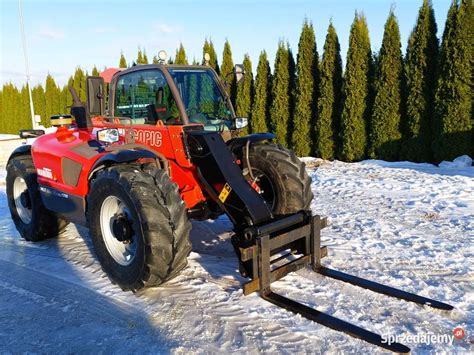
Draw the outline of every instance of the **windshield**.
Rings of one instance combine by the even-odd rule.
[[[220,131],[229,129],[232,125],[232,114],[211,70],[207,69],[168,69],[179,91],[188,116],[191,123],[200,123],[204,125],[206,130]]]

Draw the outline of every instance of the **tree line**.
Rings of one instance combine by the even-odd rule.
[[[372,51],[366,18],[362,13],[355,13],[349,36],[349,46],[344,70],[342,63],[338,36],[332,22],[328,27],[321,57],[319,56],[313,24],[308,20],[304,20],[295,58],[289,43],[279,41],[272,72],[266,51],[261,51],[254,78],[250,56],[246,54],[243,59],[245,78],[237,84],[232,74],[234,65],[230,43],[226,40],[220,66],[212,40],[205,39],[201,60],[193,59],[192,64],[204,64],[204,53],[210,54],[209,64],[227,84],[227,89],[239,117],[249,117],[249,126],[243,133],[271,131],[275,133],[277,142],[293,149],[300,156],[311,155],[331,160],[358,161],[367,158],[390,160],[408,160],[418,162],[437,162],[464,154],[474,154],[473,82],[472,77],[474,12],[470,0],[453,0],[449,9],[440,44],[437,35],[437,27],[431,1],[424,0],[419,10],[416,23],[409,37],[405,55],[401,51],[400,31],[394,11],[390,10],[385,26],[381,48],[376,54]],[[32,89],[36,113],[41,115],[43,125],[48,127],[50,115],[66,112],[64,108],[72,103],[67,87],[71,84],[85,101],[85,78],[89,73],[78,67],[66,86],[60,88],[51,75],[47,75],[45,87],[38,85]],[[19,129],[31,127],[27,86],[17,89],[13,84],[5,84],[0,92],[0,133],[17,133]],[[148,64],[149,60],[145,50],[139,48],[136,59],[130,64],[121,53],[119,67],[125,68],[134,64]],[[189,64],[184,46],[181,43],[175,54],[167,63]],[[98,69],[93,67],[91,75],[99,75]],[[160,62],[155,54],[150,63]]]

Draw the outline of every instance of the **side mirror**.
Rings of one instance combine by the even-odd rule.
[[[86,89],[87,95],[87,103],[88,111],[91,116],[98,116],[104,114],[104,80],[102,77],[98,77],[88,76],[87,79]]]
[[[45,131],[43,130],[20,130],[19,134],[20,138],[24,139],[31,138],[35,138],[45,134]]]
[[[243,64],[236,64],[234,68],[234,72],[237,84],[243,80],[245,73],[244,67]]]
[[[243,117],[237,117],[235,120],[235,128],[237,129],[241,129],[247,126],[248,126],[248,119]]]

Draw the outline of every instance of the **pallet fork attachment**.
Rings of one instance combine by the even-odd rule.
[[[393,297],[443,310],[452,310],[453,306],[424,297],[354,276],[322,266],[321,259],[327,255],[327,247],[321,247],[321,229],[327,226],[327,219],[306,212],[306,221],[284,229],[283,233],[271,230],[256,236],[254,245],[246,247],[239,247],[237,253],[242,264],[251,262],[251,280],[243,285],[243,290],[245,295],[258,291],[263,299],[287,310],[335,330],[343,332],[372,344],[397,353],[409,353],[411,348],[399,343],[393,343],[389,344],[379,335],[350,323],[332,316],[273,292],[271,288],[271,283],[280,279],[290,273],[309,266],[317,273],[367,289]],[[302,252],[298,257],[293,254],[295,250]],[[282,250],[289,251],[286,255],[280,256]],[[265,231],[265,226],[258,228]],[[287,262],[282,264],[285,258]]]
[[[235,158],[227,147],[219,134],[201,131],[189,131],[186,136],[187,147],[191,160],[196,167],[198,176],[207,193],[229,217],[233,224],[235,233],[232,238],[232,244],[239,260],[239,268],[242,275],[252,279],[243,285],[243,291],[245,295],[258,291],[262,298],[278,306],[335,330],[340,331],[391,351],[405,354],[411,350],[403,344],[395,343],[387,344],[379,335],[275,293],[271,288],[271,283],[284,277],[289,273],[310,266],[317,273],[370,290],[390,296],[443,310],[454,309],[450,305],[367,280],[322,266],[321,259],[327,255],[327,247],[321,247],[321,229],[327,226],[327,219],[312,215],[311,211],[302,211],[284,216],[274,216],[266,202],[250,185],[235,162]]]

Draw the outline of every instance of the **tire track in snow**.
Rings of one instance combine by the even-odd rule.
[[[126,304],[141,308],[150,318],[151,323],[170,332],[169,336],[188,349],[205,349],[211,351],[223,350],[234,351],[276,351],[293,352],[298,350],[314,348],[314,340],[291,328],[292,314],[276,308],[255,296],[244,297],[240,288],[240,281],[230,277],[221,277],[222,274],[236,274],[236,258],[232,255],[226,257],[192,253],[189,264],[181,275],[158,288],[152,288],[138,294],[123,293],[118,287],[111,285],[91,251],[91,242],[87,234],[87,229],[70,225],[65,233],[56,239],[45,241],[41,253],[33,248],[22,250],[26,258],[31,257],[39,258],[54,257],[59,260],[64,259],[75,268],[80,270],[81,279],[88,288],[110,299],[116,299]],[[269,320],[265,315],[268,308],[277,314]],[[198,262],[203,259],[208,260],[207,269],[202,267]],[[215,268],[216,277],[208,273],[209,268]],[[282,315],[286,316],[284,324],[278,324]],[[61,269],[53,277],[62,278]],[[44,272],[56,272],[45,267]],[[37,263],[29,265],[35,267]]]
[[[0,286],[2,290],[0,297],[2,304],[0,315],[2,322],[2,333],[0,333],[0,352],[56,352],[88,352],[99,347],[114,352],[121,350],[127,352],[137,350],[137,345],[146,340],[150,342],[150,350],[159,352],[169,347],[167,343],[160,339],[160,334],[148,324],[147,319],[140,315],[141,311],[116,299],[108,299],[83,286],[62,280],[54,276],[10,261],[0,260]],[[17,324],[22,319],[26,324]],[[122,341],[126,338],[127,342]]]

